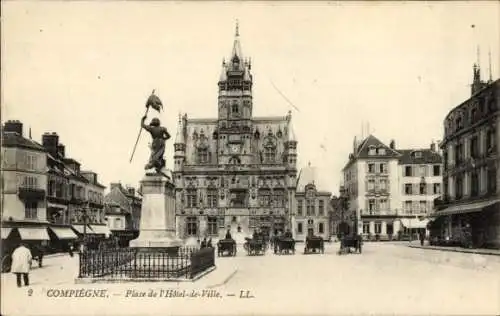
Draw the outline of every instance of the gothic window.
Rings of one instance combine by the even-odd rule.
[[[239,189],[235,190],[231,190],[230,195],[231,200],[230,201],[232,207],[245,207],[247,204],[247,197],[248,193],[247,190],[244,190]]]
[[[210,208],[216,208],[218,205],[218,198],[217,189],[215,188],[210,188],[207,190],[208,206]]]
[[[271,163],[275,161],[276,157],[276,150],[274,146],[266,146],[264,149],[264,163]]]
[[[303,201],[301,200],[297,200],[297,215],[299,216],[303,216]]]
[[[231,106],[231,110],[232,114],[238,114],[239,112],[239,108],[237,103],[233,103]]]
[[[187,189],[186,196],[187,206],[188,208],[192,208],[197,207],[197,189],[191,188],[189,189]]]
[[[186,220],[186,232],[188,236],[197,236],[198,232],[198,227],[197,218],[195,217],[187,217]]]
[[[260,189],[259,192],[259,202],[260,206],[269,206],[270,204],[270,197],[271,193],[269,189]]]
[[[324,216],[324,202],[323,200],[319,200],[319,216]]]
[[[198,156],[198,162],[201,163],[208,163],[209,161],[209,157],[208,148],[198,148],[197,152]]]

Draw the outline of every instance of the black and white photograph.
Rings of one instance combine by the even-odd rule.
[[[500,1],[13,1],[1,1],[1,300],[0,315],[472,315],[500,315]]]

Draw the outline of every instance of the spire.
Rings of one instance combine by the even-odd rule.
[[[179,114],[178,127],[176,135],[175,144],[184,144],[185,142],[183,128],[183,122],[182,117],[180,112]]]
[[[223,82],[227,80],[227,69],[226,64],[224,59],[223,59],[221,72],[219,82]]]
[[[243,62],[243,58],[241,46],[239,36],[240,38],[239,29],[239,23],[237,19],[236,23],[235,36],[231,58],[233,60],[234,60],[236,56],[239,60],[239,61],[240,66]]]
[[[288,141],[291,142],[296,142],[296,136],[294,131],[292,122],[291,117],[291,112],[290,110],[287,117],[288,121]]]

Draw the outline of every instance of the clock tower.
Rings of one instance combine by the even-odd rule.
[[[229,61],[223,60],[221,73],[218,85],[219,89],[218,100],[218,150],[219,164],[247,164],[251,163],[253,157],[251,145],[252,135],[252,109],[253,105],[252,94],[252,84],[251,63],[250,59],[245,59],[242,53],[239,32],[239,27],[237,23],[232,52]]]

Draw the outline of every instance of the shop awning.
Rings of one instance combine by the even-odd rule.
[[[402,218],[404,219],[400,219],[402,225],[405,227],[413,229],[413,228],[418,229],[426,228],[429,221],[428,219],[422,219],[424,220],[416,219],[408,219]]]
[[[109,237],[111,234],[111,232],[109,228],[105,225],[90,225],[95,234],[103,234],[107,237]]]
[[[1,231],[1,239],[7,239],[10,234],[12,230],[12,228],[4,228],[2,227],[0,231]]]
[[[50,238],[47,231],[47,228],[35,227],[25,227],[21,228],[17,228],[22,240],[50,240]]]
[[[496,203],[500,202],[500,199],[497,199],[493,200],[485,201],[481,202],[471,203],[455,205],[449,207],[443,210],[435,212],[435,216],[470,213],[483,211],[481,210],[484,208],[490,206]]]
[[[79,237],[70,229],[72,228],[58,227],[50,227],[50,228],[59,239],[76,239]]]
[[[73,229],[75,229],[78,233],[83,234],[84,234],[84,231],[85,233],[84,225],[72,225]],[[90,234],[94,233],[93,232],[90,227],[91,226],[87,225],[86,233]]]

